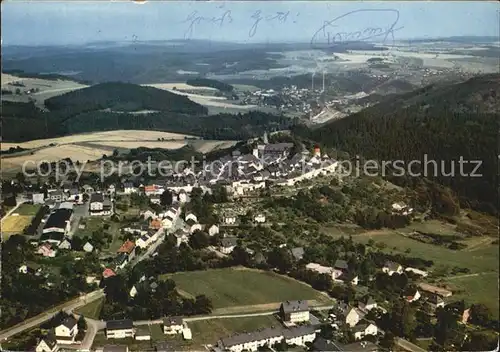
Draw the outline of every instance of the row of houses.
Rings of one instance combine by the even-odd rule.
[[[233,352],[240,352],[244,350],[249,351],[255,351],[264,346],[272,346],[283,341],[284,341],[289,345],[304,346],[309,342],[313,342],[316,337],[316,332],[314,328],[310,326],[295,326],[297,327],[285,328],[270,328],[259,330],[249,333],[237,334],[229,337],[223,338],[218,341],[217,346],[221,349]]]
[[[151,337],[148,331],[134,327],[133,321],[129,319],[124,319],[122,320],[106,321],[106,339],[113,339],[134,338],[137,340],[150,340]],[[163,331],[165,335],[182,335],[184,339],[189,340],[192,338],[192,332],[182,317],[178,316],[174,316],[170,317],[163,318]]]

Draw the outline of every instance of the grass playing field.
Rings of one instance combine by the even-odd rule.
[[[36,215],[36,214],[41,207],[41,205],[37,204],[22,204],[13,212],[21,215],[29,215],[33,216]]]
[[[13,234],[21,234],[26,227],[31,223],[33,216],[29,215],[10,215],[1,222],[1,230],[5,241],[7,237]]]
[[[223,269],[214,269],[205,271],[185,272],[164,276],[173,279],[176,283],[178,288],[194,296],[201,294],[207,295],[212,301],[214,308],[222,308],[240,306],[246,306],[250,310],[266,310],[266,305],[270,305],[267,310],[275,309],[275,304],[287,300],[314,300],[325,303],[330,302],[328,298],[309,286],[287,277],[270,272],[237,268],[227,268]],[[253,305],[259,305],[253,309]],[[232,311],[227,313],[237,313]]]

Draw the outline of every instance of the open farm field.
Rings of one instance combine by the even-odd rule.
[[[165,278],[169,278],[175,281],[178,288],[194,296],[201,294],[207,295],[212,301],[214,309],[239,306],[247,306],[251,309],[250,305],[259,305],[259,311],[265,305],[269,305],[269,310],[275,309],[275,303],[287,300],[312,300],[329,303],[329,299],[309,286],[287,277],[266,271],[229,268],[203,271],[185,272],[162,276]]]
[[[492,272],[479,274],[451,277],[442,281],[450,289],[454,292],[453,296],[450,298],[453,300],[459,300],[464,299],[467,304],[482,303],[486,305],[491,311],[494,317],[498,320],[499,314],[499,308],[498,293],[499,286],[498,277],[498,272]]]
[[[66,158],[71,158],[72,161],[76,161],[85,162],[89,160],[93,161],[101,158],[105,154],[109,154],[109,150],[79,146],[68,144],[40,149],[32,154],[2,158],[2,169],[10,169],[22,167],[24,163],[29,162],[26,167],[34,167],[36,163],[44,161],[51,162],[60,160]]]
[[[2,73],[2,78],[1,85],[3,90],[8,90],[15,92],[18,87],[22,94],[3,95],[2,99],[21,102],[28,102],[30,98],[34,99],[37,104],[43,104],[44,100],[75,90],[88,87],[87,85],[82,84],[69,80],[53,80],[37,78],[24,78]],[[38,90],[36,92],[24,93],[34,89]],[[12,83],[19,83],[23,86],[16,86]]]
[[[188,90],[209,91],[218,91],[218,89],[211,87],[193,86],[182,82],[179,82],[175,83],[159,83],[147,84],[143,84],[143,86],[147,86],[152,87],[159,89],[172,90],[175,88],[178,90]]]
[[[191,136],[174,133],[157,131],[137,130],[113,130],[115,131],[97,132],[80,134],[55,138],[43,139],[17,143],[1,143],[1,150],[6,150],[12,147],[18,146],[22,148],[29,149],[47,146],[52,143],[57,144],[68,144],[80,142],[87,142],[132,141],[157,141],[158,138],[163,138],[167,140],[184,140],[185,137],[194,138]]]

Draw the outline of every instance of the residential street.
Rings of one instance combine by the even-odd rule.
[[[37,326],[48,320],[58,313],[61,310],[67,311],[71,311],[87,304],[104,296],[103,290],[97,290],[67,302],[63,304],[48,310],[32,318],[26,320],[21,323],[14,326],[6,330],[0,331],[0,341],[3,341],[21,332]]]

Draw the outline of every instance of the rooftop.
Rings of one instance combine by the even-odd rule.
[[[282,302],[281,306],[284,312],[287,313],[304,311],[308,311],[309,309],[307,300],[298,300],[294,301],[288,301]]]
[[[112,330],[129,329],[133,328],[133,321],[129,319],[122,319],[124,320],[119,320],[107,321],[106,324],[106,329],[108,330]]]

